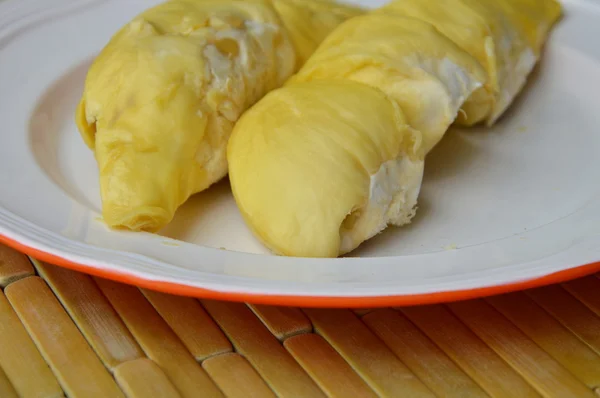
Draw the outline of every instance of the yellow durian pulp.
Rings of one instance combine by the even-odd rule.
[[[350,252],[391,225],[401,226],[411,222],[416,210],[426,156],[439,142],[461,113],[468,113],[461,123],[492,122],[514,98],[513,84],[504,80],[521,67],[520,51],[529,48],[537,59],[554,17],[550,0],[523,1],[523,12],[530,18],[511,14],[520,7],[516,0],[483,0],[475,7],[476,0],[429,1],[421,0],[403,0],[377,11],[350,19],[334,30],[300,70],[284,87],[273,91],[245,113],[235,127],[228,146],[231,184],[238,207],[250,228],[265,245],[277,254],[304,257],[336,257]],[[537,37],[527,27],[540,25]],[[414,8],[395,7],[401,3],[415,4]],[[444,8],[449,4],[456,4],[458,9]],[[500,40],[499,32],[507,33]]]
[[[377,11],[386,14],[412,17],[431,24],[461,48],[475,58],[486,69],[488,76],[487,84],[476,92],[463,105],[458,120],[458,124],[470,126],[482,122],[490,125],[494,124],[510,105],[523,87],[538,59],[543,45],[551,27],[561,16],[562,11],[559,3],[554,0],[394,0]]]
[[[142,13],[118,31],[94,61],[87,75],[84,92],[76,113],[77,125],[86,144],[94,150],[99,169],[103,219],[109,226],[134,230],[157,231],[171,221],[177,208],[192,195],[209,187],[227,174],[226,146],[234,125],[244,111],[270,91],[282,85],[317,47],[329,32],[346,19],[362,11],[356,8],[343,6],[328,0],[170,0]]]
[[[327,38],[298,74],[290,79],[290,83],[329,79],[351,80],[372,86],[383,91],[402,108],[411,126],[423,134],[423,144],[425,153],[429,152],[441,139],[455,119],[460,108],[475,90],[484,85],[487,79],[485,71],[479,63],[431,25],[416,19],[378,13],[353,18],[342,25]]]
[[[336,27],[343,21],[359,15],[363,11],[356,8],[343,5],[327,0],[271,0],[273,5],[280,17],[296,49],[298,70],[314,52],[316,48],[327,36]]]
[[[347,216],[355,211],[364,212],[370,198],[370,178],[380,170],[383,163],[404,160],[400,166],[411,173],[411,180],[404,190],[387,199],[386,208],[375,208],[376,219],[384,218],[386,211],[407,201],[411,203],[410,212],[416,203],[416,196],[410,185],[420,185],[423,169],[420,133],[409,127],[400,108],[381,91],[362,84],[340,80],[321,80],[316,82],[293,84],[270,93],[241,118],[229,143],[230,181],[241,212],[256,234],[275,252],[286,255],[315,257],[336,257],[345,243],[349,252],[355,245],[355,237],[341,229]],[[368,217],[361,220],[357,218],[347,220],[346,226],[352,228],[352,224],[370,222]],[[379,232],[384,225],[363,225],[367,229]],[[340,232],[346,232],[347,244],[340,239]],[[401,224],[412,214],[406,214],[397,224]]]

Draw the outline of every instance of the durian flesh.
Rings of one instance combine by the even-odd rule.
[[[377,11],[385,14],[412,17],[431,24],[479,62],[486,69],[488,76],[486,84],[470,97],[463,105],[457,121],[460,125],[472,125],[483,122],[491,126],[502,116],[526,83],[527,78],[536,64],[551,28],[561,15],[562,11],[559,3],[553,0],[395,0]]]
[[[462,112],[467,114],[459,123],[470,124],[485,121],[490,125],[514,98],[532,67],[522,67],[520,53],[528,48],[536,62],[555,17],[553,0],[486,0],[474,7],[476,0],[453,0],[446,3],[462,2],[464,9],[449,16],[445,11],[410,15],[396,4],[419,4],[443,7],[439,1],[399,0],[386,8],[346,21],[328,37],[306,64],[283,88],[273,91],[245,114],[235,127],[228,148],[230,179],[236,201],[248,225],[265,245],[278,254],[305,257],[335,257],[349,252],[391,225],[401,226],[410,222],[415,213],[426,156],[436,145]],[[467,41],[459,31],[461,26],[473,31]],[[497,44],[503,45],[506,53],[495,50]],[[516,72],[516,83],[508,81]],[[499,31],[508,32],[500,40]]]
[[[327,34],[343,21],[362,11],[325,0],[171,0],[140,14],[117,33],[94,61],[87,75],[84,92],[76,113],[76,122],[86,144],[94,150],[99,169],[104,222],[110,226],[134,230],[157,231],[171,220],[177,208],[191,196],[223,178],[227,173],[226,146],[233,127],[243,112],[270,91],[282,85],[314,50]],[[312,27],[307,33],[303,26]]]
[[[409,126],[400,108],[381,91],[352,81],[334,80],[321,80],[311,83],[298,83],[270,93],[240,119],[229,144],[230,166],[230,181],[241,212],[259,237],[275,252],[287,255],[334,257],[342,251],[351,251],[364,237],[356,234],[360,229],[375,234],[384,228],[385,220],[401,225],[411,218],[423,172],[423,157],[421,153],[421,134]],[[396,177],[389,187],[372,179],[386,181],[388,176]]]
[[[453,123],[460,108],[473,92],[484,85],[487,79],[485,71],[477,61],[431,25],[416,19],[389,15],[382,12],[354,18],[336,29],[324,42],[297,75],[290,79],[290,83],[329,79],[350,80],[366,84],[383,91],[402,108],[411,126],[422,133],[424,153],[428,152],[441,140],[449,125]]]

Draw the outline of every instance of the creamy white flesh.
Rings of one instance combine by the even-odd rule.
[[[521,53],[516,64],[513,69],[503,71],[505,75],[504,85],[495,107],[488,123],[490,125],[494,124],[506,111],[512,103],[514,99],[522,89],[527,81],[527,78],[531,73],[537,63],[537,58],[532,50],[528,48]]]
[[[340,254],[345,254],[354,250],[362,243],[372,238],[383,231],[390,225],[399,227],[410,223],[415,215],[424,172],[424,161],[414,161],[405,157],[384,162],[378,172],[371,176],[368,201],[366,205],[350,214],[340,229]]]

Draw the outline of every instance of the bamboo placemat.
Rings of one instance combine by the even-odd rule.
[[[370,310],[329,310],[268,307],[176,297],[106,281],[36,261],[0,245],[0,387],[0,397],[206,397],[408,397],[600,397],[600,276],[592,276],[560,285],[479,300],[436,306]]]

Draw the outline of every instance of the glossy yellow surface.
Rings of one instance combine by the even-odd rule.
[[[550,29],[561,15],[562,11],[559,3],[553,0],[433,0],[395,0],[378,11],[387,15],[397,15],[415,18],[431,24],[479,62],[487,70],[488,78],[485,86],[481,88],[464,103],[458,120],[459,124],[468,125],[485,122],[490,126],[503,114],[523,87],[529,74],[537,61]]]
[[[78,127],[87,145],[94,150],[99,167],[104,220],[110,226],[136,230],[157,231],[171,220],[177,208],[192,195],[209,187],[227,174],[226,146],[233,126],[244,111],[268,92],[282,85],[333,28],[360,10],[341,6],[327,0],[170,0],[141,14],[121,29],[110,41],[91,66],[76,117]]]
[[[335,257],[350,252],[391,225],[400,226],[410,223],[415,213],[426,155],[436,146],[453,123],[472,124],[485,121],[491,124],[511,103],[538,59],[549,30],[560,14],[560,7],[552,0],[519,1],[515,0],[459,0],[437,1],[397,0],[384,8],[348,20],[332,32],[299,72],[284,87],[268,95],[244,115],[234,129],[228,150],[231,183],[237,203],[248,225],[265,245],[277,254],[305,257]]]
[[[370,199],[370,176],[378,172],[382,164],[402,156],[415,161],[413,173],[422,175],[421,134],[409,127],[400,108],[381,91],[362,84],[349,81],[322,80],[312,83],[294,84],[270,93],[240,119],[229,143],[230,181],[241,212],[258,237],[275,252],[287,255],[335,257],[341,252],[340,228],[349,214],[364,207]],[[364,219],[359,225],[367,230],[373,227],[362,223],[380,222],[376,219]],[[359,220],[348,220],[348,222],[354,224]]]
[[[402,108],[411,126],[423,133],[424,151],[428,152],[437,144],[454,120],[463,102],[475,90],[485,84],[487,77],[485,71],[477,61],[431,25],[416,19],[386,14],[382,11],[374,14],[356,17],[342,25],[329,36],[297,75],[292,78],[291,82],[305,82],[326,79],[351,80],[368,85],[384,92]]]

